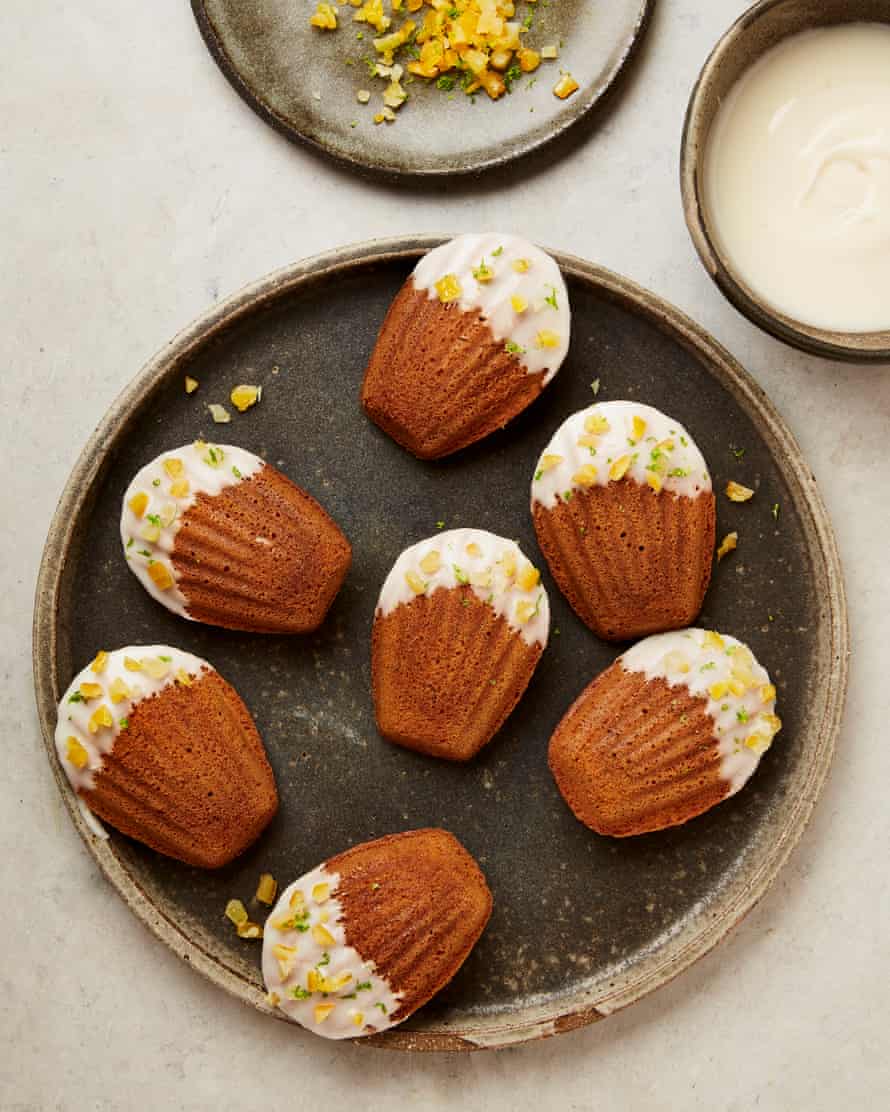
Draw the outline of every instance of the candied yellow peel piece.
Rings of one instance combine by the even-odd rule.
[[[632,420],[632,436],[635,441],[641,440],[644,436],[646,431],[647,425],[646,421],[642,418],[638,416],[634,416]]]
[[[314,1007],[314,1015],[316,1023],[321,1023],[328,1019],[328,1018],[335,1009],[335,1004],[330,1003],[328,1004],[319,1004]]]
[[[174,584],[174,578],[168,567],[162,562],[156,561],[148,566],[148,574],[159,590],[169,590]]]
[[[539,466],[539,471],[545,473],[551,470],[563,462],[564,457],[557,454],[544,454],[541,459]]]
[[[109,656],[108,652],[100,649],[90,666],[91,671],[95,674],[100,674],[104,672],[108,662]]]
[[[535,611],[535,604],[527,600],[521,600],[517,602],[515,609],[515,616],[518,623],[523,624],[527,623],[531,618]]]
[[[323,904],[330,898],[330,885],[327,883],[319,883],[313,886],[311,895],[314,902],[318,904]]]
[[[352,1016],[352,1023],[357,1027],[361,1027],[364,1022],[364,1014],[361,1012],[355,1012]]]
[[[703,642],[703,646],[719,652],[725,651],[726,646],[724,641],[720,634],[712,630],[708,630],[704,632]]]
[[[428,553],[420,560],[419,565],[421,569],[425,574],[432,575],[439,571],[441,564],[441,557],[439,551],[433,550]]]
[[[66,754],[68,761],[78,769],[82,770],[88,765],[88,753],[86,749],[78,739],[73,736],[68,736],[66,746]]]
[[[726,483],[725,493],[731,501],[739,503],[748,501],[752,498],[755,492],[753,489],[731,480]]]
[[[512,268],[515,272],[520,274],[527,273],[531,267],[531,262],[526,258],[520,258],[513,261]]]
[[[247,922],[249,918],[246,908],[241,900],[237,899],[230,899],[227,903],[225,909],[225,915],[236,927]]]
[[[261,939],[263,936],[263,926],[254,922],[249,920],[237,926],[236,930],[239,937],[247,939]]]
[[[147,657],[141,659],[140,663],[144,672],[154,679],[162,679],[170,672],[170,662],[163,660],[159,657]]]
[[[262,395],[262,388],[256,385],[244,384],[234,387],[230,394],[230,400],[239,412],[244,412],[258,402]]]
[[[611,427],[609,422],[605,416],[597,413],[591,413],[585,418],[584,427],[586,432],[597,436],[606,434],[610,431]]]
[[[462,287],[456,275],[452,274],[447,274],[440,279],[435,283],[435,287],[439,300],[446,304],[458,300],[462,293]]]
[[[613,481],[617,481],[623,478],[627,473],[632,463],[632,458],[629,454],[620,457],[612,463],[609,472],[609,478]]]
[[[149,497],[147,493],[143,492],[138,492],[131,497],[128,502],[129,507],[134,516],[141,519],[147,509],[149,502]]]
[[[738,540],[738,534],[735,530],[725,536],[721,542],[717,550],[717,555],[718,561],[723,559],[729,553],[737,548]]]
[[[278,887],[275,877],[268,873],[262,873],[259,879],[255,895],[257,901],[270,907],[275,901]]]
[[[472,557],[477,557],[482,555],[482,551],[479,545],[474,542],[470,542],[465,549],[466,553]]]
[[[338,27],[336,11],[332,4],[326,3],[319,3],[316,11],[311,17],[309,21],[310,25],[321,30],[334,30]]]
[[[405,572],[405,579],[409,587],[415,595],[422,595],[425,591],[426,585],[416,572],[412,571]]]
[[[574,79],[570,73],[564,73],[553,89],[554,95],[560,99],[566,99],[579,89],[579,83]],[[547,48],[542,49],[542,57],[550,57],[546,52]]]
[[[190,486],[189,481],[185,478],[180,478],[172,482],[170,486],[169,492],[172,497],[181,498],[187,497],[190,491]]]
[[[572,484],[584,487],[589,487],[596,484],[598,475],[597,468],[591,464],[586,464],[576,471],[572,477]]]
[[[540,580],[540,571],[531,564],[527,564],[520,572],[516,579],[517,586],[522,590],[527,591],[533,590],[538,584]]]
[[[516,294],[511,296],[511,306],[516,314],[522,314],[528,309],[528,303],[527,299],[520,295]]]
[[[542,329],[537,332],[535,339],[535,346],[540,349],[549,349],[558,348],[560,341],[559,334],[550,329]]]
[[[169,478],[175,479],[182,475],[184,469],[184,465],[182,460],[176,457],[170,457],[164,461],[163,468]]]
[[[79,691],[84,700],[89,701],[93,699],[101,697],[103,693],[103,688],[101,684],[89,682],[82,682],[79,686]]]
[[[88,721],[88,729],[91,734],[96,734],[101,728],[110,728],[113,724],[113,717],[109,708],[105,704],[101,704],[93,713]]]
[[[199,381],[190,376],[185,376],[184,383],[185,391],[189,396],[199,388]]]
[[[139,660],[125,655],[123,663],[126,670],[137,672],[142,671],[142,664]]]
[[[312,929],[312,938],[320,945],[329,946],[335,944],[335,938],[327,928],[318,922]]]
[[[771,684],[761,686],[759,694],[762,701],[766,703],[775,699],[777,692],[775,686]]]
[[[660,475],[656,472],[649,470],[646,475],[646,479],[647,483],[656,494],[660,493],[663,484]]]

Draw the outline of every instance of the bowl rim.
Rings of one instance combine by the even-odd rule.
[[[780,834],[755,865],[722,894],[719,912],[700,917],[657,948],[615,975],[606,991],[593,989],[527,1006],[520,1011],[484,1016],[463,1027],[449,1016],[415,1027],[396,1027],[380,1035],[355,1040],[360,1045],[399,1050],[460,1051],[501,1048],[556,1035],[606,1018],[673,980],[727,937],[769,890],[807,826],[831,766],[844,708],[849,674],[850,637],[843,573],[833,528],[815,480],[788,425],[750,374],[702,327],[657,294],[614,272],[563,251],[548,250],[566,276],[595,285],[611,297],[634,304],[639,313],[672,335],[706,365],[709,372],[759,424],[771,452],[786,462],[788,482],[818,562],[817,578],[822,589],[826,645],[823,667],[830,667],[833,682],[824,684],[822,714],[812,729],[812,754],[799,794],[790,800]],[[96,837],[56,756],[54,738],[58,698],[65,685],[58,674],[57,651],[64,605],[64,570],[73,546],[77,519],[103,477],[117,438],[126,435],[133,412],[188,364],[191,355],[240,322],[285,297],[361,267],[413,263],[451,235],[406,235],[350,244],[283,267],[209,307],[152,357],[112,402],[70,472],[48,532],[35,590],[32,643],[35,694],[42,738],[51,771],[73,823],[97,865],[128,907],[159,940],[209,981],[255,1009],[286,1023],[286,1016],[267,1002],[264,992],[209,949],[150,896],[114,850],[113,842]]]
[[[711,278],[731,304],[753,323],[776,338],[807,353],[853,363],[871,363],[890,362],[890,329],[868,332],[848,332],[817,328],[791,317],[772,307],[734,272],[732,265],[717,244],[708,227],[701,172],[711,126],[704,127],[703,117],[710,105],[716,79],[721,67],[760,20],[777,8],[798,5],[802,0],[759,0],[737,18],[718,40],[705,62],[692,89],[684,118],[680,154],[680,189],[686,225],[700,260]],[[838,17],[818,26],[833,26],[848,22],[872,22],[874,17],[857,16],[854,11],[851,18]],[[798,28],[786,32],[767,49],[805,29]],[[890,6],[888,2],[886,20],[890,26]]]

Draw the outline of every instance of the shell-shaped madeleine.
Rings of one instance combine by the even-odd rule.
[[[409,548],[398,558],[381,591],[372,634],[372,677],[377,725],[384,737],[402,746],[447,759],[468,760],[495,735],[524,693],[546,644],[549,626],[549,604],[538,573],[513,542],[482,530],[460,529],[441,533]]]
[[[502,427],[531,403],[557,372],[567,353],[570,334],[570,314],[566,287],[556,263],[538,247],[519,237],[492,233],[461,236],[429,252],[419,263],[389,308],[367,368],[362,390],[362,404],[368,416],[401,445],[420,458],[431,459],[451,454]]]
[[[716,523],[715,501],[704,458],[683,426],[654,408],[629,402],[599,403],[570,416],[561,426],[539,458],[532,482],[532,515],[538,541],[557,584],[581,619],[605,640],[621,641],[690,625],[700,611],[711,573]]]
[[[379,1033],[406,1019],[451,980],[474,946],[490,917],[492,901],[485,879],[474,859],[449,832],[437,829],[423,829],[385,837],[350,848],[307,873],[284,890],[264,927],[263,974],[271,1002],[304,1027],[324,1037],[339,1039]]]
[[[331,517],[311,496],[257,456],[233,446],[199,442],[163,453],[139,471],[124,494],[120,534],[129,566],[148,592],[171,611],[185,618],[227,628],[268,633],[305,633],[319,627],[341,586],[351,562],[351,546]]]
[[[99,818],[155,850],[192,865],[213,869],[228,863],[256,839],[276,813],[278,800],[274,777],[254,722],[236,691],[206,661],[171,646],[132,646],[100,654],[76,676],[60,701],[55,739],[61,764],[83,803]]]
[[[730,636],[692,628],[643,639],[591,682],[565,715],[550,740],[549,765],[564,798],[578,819],[598,833],[620,837],[648,832],[684,823],[740,790],[752,774],[782,723],[775,714],[775,686],[747,647]]]

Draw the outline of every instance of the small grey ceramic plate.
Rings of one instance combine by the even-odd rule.
[[[269,0],[192,0],[193,10],[209,50],[234,88],[264,120],[292,139],[300,141],[357,169],[392,176],[410,175],[443,176],[473,172],[500,165],[546,144],[589,113],[627,64],[644,31],[655,0],[551,0],[550,5],[517,3],[518,18],[533,14],[534,25],[528,41],[535,46],[562,43],[558,62],[544,62],[538,70],[516,82],[513,93],[493,104],[484,93],[471,99],[459,91],[449,96],[420,78],[408,87],[409,98],[393,124],[374,125],[372,116],[382,107],[383,80],[369,77],[365,60],[376,56],[371,41],[377,34],[368,24],[353,24],[351,7],[338,8],[340,27],[334,32],[317,31],[308,24],[316,3]],[[582,87],[564,102],[552,95],[562,69],[570,71]],[[370,105],[358,104],[355,93],[363,88],[374,93]]]
[[[684,214],[693,243],[706,270],[729,301],[755,324],[785,342],[812,354],[852,362],[890,362],[890,330],[866,333],[839,332],[818,328],[787,316],[768,303],[737,274],[721,249],[708,214],[703,185],[703,169],[709,134],[719,107],[735,84],[762,55],[788,37],[811,29],[851,22],[890,22],[890,0],[761,0],[745,11],[721,38],[704,65],[690,97],[683,130],[680,177]]]
[[[660,299],[608,271],[559,254],[573,304],[573,339],[566,365],[537,402],[503,431],[447,460],[420,464],[365,419],[358,401],[363,370],[386,307],[431,238],[407,238],[352,247],[291,266],[215,307],[152,360],[119,397],[84,450],[66,486],[47,541],[36,597],[34,655],[37,697],[49,760],[75,823],[100,866],[133,910],[166,944],[214,982],[265,1012],[257,945],[238,940],[222,912],[230,896],[251,902],[259,873],[268,869],[283,884],[350,844],[400,830],[438,824],[455,832],[480,861],[494,893],[494,912],[486,933],[454,981],[414,1018],[376,1041],[398,1048],[453,1049],[505,1045],[566,1030],[607,1015],[667,981],[715,944],[763,894],[802,831],[829,767],[846,687],[847,633],[842,581],[832,532],[809,470],[786,426],[748,375],[703,331]],[[369,637],[379,587],[399,551],[438,527],[477,526],[515,538],[539,562],[528,506],[530,477],[541,448],[565,416],[590,402],[596,377],[602,398],[637,398],[664,409],[690,428],[708,459],[718,490],[731,477],[758,488],[752,502],[738,506],[719,496],[718,529],[739,531],[739,549],[717,567],[701,621],[748,641],[775,678],[785,727],[746,789],[705,816],[674,830],[628,840],[600,838],[576,822],[557,792],[545,762],[548,737],[572,699],[617,654],[579,622],[544,571],[553,613],[552,639],[523,700],[498,736],[466,767],[436,761],[383,742],[375,731],[370,694]],[[228,868],[212,873],[184,867],[114,833],[107,842],[90,835],[55,756],[52,740],[59,692],[99,647],[158,642],[177,644],[208,659],[238,687],[257,720],[278,779],[282,809],[256,846]],[[119,502],[130,477],[146,459],[200,435],[235,442],[265,456],[319,498],[344,528],[354,547],[354,566],[322,630],[306,638],[249,636],[183,622],[153,602],[125,567],[118,534]],[[212,425],[205,408],[243,381],[264,384],[262,403],[224,427]],[[186,372],[202,384],[191,398],[182,389]]]

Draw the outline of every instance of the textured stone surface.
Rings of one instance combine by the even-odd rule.
[[[467,1108],[523,1109],[817,1108],[868,1103],[889,1085],[887,1026],[880,1023],[889,971],[886,943],[889,751],[886,743],[887,489],[882,480],[890,385],[883,371],[844,367],[801,355],[760,334],[723,301],[696,260],[684,226],[677,188],[678,143],[687,94],[710,45],[746,4],[662,0],[633,80],[586,142],[477,184],[459,183],[447,191],[390,189],[355,180],[274,135],[237,99],[205,52],[187,5],[167,0],[152,5],[98,0],[87,11],[38,0],[0,10],[0,39],[7,48],[0,98],[0,240],[3,244],[0,406],[5,591],[0,599],[0,672],[5,686],[7,766],[0,794],[0,836],[9,913],[0,976],[0,1105],[20,1109],[250,1108],[287,1102],[309,1108],[326,1099],[444,1109],[459,1095]],[[808,833],[770,894],[725,944],[674,983],[606,1024],[500,1055],[415,1058],[317,1042],[241,1007],[188,971],[143,929],[97,872],[64,813],[40,743],[30,686],[29,627],[34,574],[56,498],[85,439],[114,396],[151,353],[211,302],[279,265],[347,241],[395,233],[500,226],[612,266],[676,302],[727,344],[769,392],[799,438],[832,512],[847,573],[855,654],[848,710],[832,775]]]

